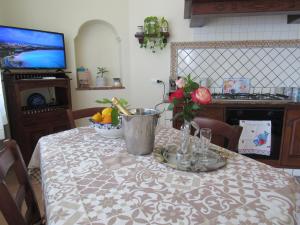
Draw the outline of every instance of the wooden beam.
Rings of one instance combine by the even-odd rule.
[[[185,0],[184,11],[184,19],[190,19],[191,17],[192,2],[192,0]]]
[[[247,0],[249,1],[239,0],[193,0],[192,3],[192,15],[198,15],[221,14],[229,14],[242,13],[273,12],[300,12],[300,0]]]

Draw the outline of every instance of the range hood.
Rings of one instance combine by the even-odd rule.
[[[207,18],[211,18],[219,16],[225,16],[262,15],[283,14],[287,15],[287,23],[300,23],[300,0],[185,0],[184,15],[184,19],[190,19],[190,27],[200,27],[204,26]]]

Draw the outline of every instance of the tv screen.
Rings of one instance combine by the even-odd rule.
[[[4,26],[0,26],[0,68],[7,69],[66,69],[65,51],[64,40],[64,35],[61,33],[42,31],[29,29],[10,27]]]

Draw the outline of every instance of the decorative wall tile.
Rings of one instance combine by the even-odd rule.
[[[279,41],[241,41],[219,42],[179,42],[171,44],[171,56],[172,60],[171,71],[171,78],[175,80],[177,76],[192,74],[192,77],[197,81],[204,78],[209,78],[210,88],[214,91],[222,86],[224,78],[245,78],[250,79],[252,90],[256,89],[261,91],[264,90],[272,91],[273,88],[280,86],[293,87],[300,86],[300,40],[283,40]]]

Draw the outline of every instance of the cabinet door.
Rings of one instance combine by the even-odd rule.
[[[24,144],[27,146],[22,146],[21,149],[22,154],[26,165],[28,164],[30,160],[35,147],[39,139],[43,136],[50,134],[50,129],[47,127],[26,127],[25,129],[24,127],[24,132],[26,141]]]
[[[281,165],[291,167],[300,167],[300,109],[288,109],[286,112],[286,117],[283,138],[281,157]]]

